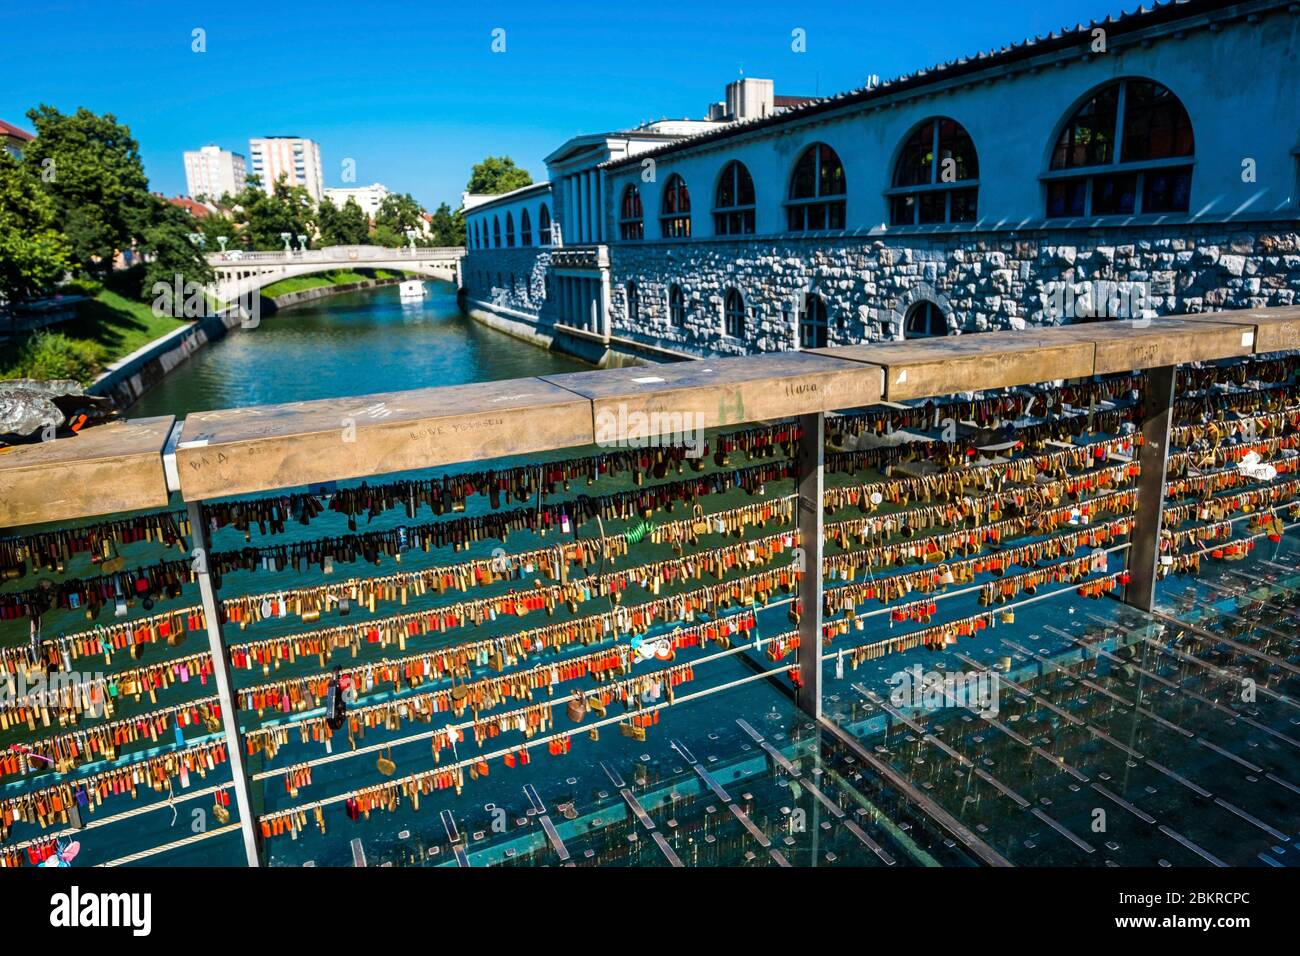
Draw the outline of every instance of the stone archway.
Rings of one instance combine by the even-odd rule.
[[[890,309],[886,319],[887,327],[886,334],[890,339],[900,340],[904,338],[904,327],[907,315],[913,306],[919,303],[928,301],[935,305],[947,319],[955,313],[947,297],[935,290],[929,283],[921,281],[900,296],[894,308]]]

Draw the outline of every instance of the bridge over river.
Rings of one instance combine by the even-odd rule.
[[[225,304],[286,278],[346,268],[362,268],[398,270],[456,283],[459,259],[466,253],[463,247],[407,247],[395,248],[367,245],[352,245],[280,252],[250,252],[235,250],[209,255],[208,260],[217,277],[217,298]]]

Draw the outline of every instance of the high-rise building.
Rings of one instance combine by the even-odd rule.
[[[369,219],[374,219],[384,198],[390,195],[390,190],[381,183],[373,183],[367,186],[339,188],[327,188],[323,190],[324,196],[330,199],[337,207],[342,208],[349,198],[353,199],[360,207]]]
[[[323,178],[319,145],[312,140],[293,136],[277,136],[250,139],[250,152],[252,163],[251,173],[258,177],[264,190],[269,193],[276,182],[283,178],[289,186],[303,186],[314,200],[319,201],[323,194]]]
[[[193,197],[203,196],[213,200],[219,199],[224,195],[236,195],[244,188],[246,173],[246,163],[243,155],[209,144],[196,151],[185,151],[184,156],[188,196]]]

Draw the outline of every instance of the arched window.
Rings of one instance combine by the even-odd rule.
[[[507,212],[506,219],[506,246],[513,248],[515,244],[515,239],[514,222],[512,213]]]
[[[640,240],[644,238],[643,208],[638,188],[633,184],[628,184],[623,191],[620,207],[619,225],[620,229],[620,237],[624,240]]]
[[[499,217],[494,216],[493,220],[494,245],[497,249],[501,247],[501,229]]]
[[[626,301],[626,312],[629,323],[634,323],[639,321],[639,294],[637,286],[634,281],[629,281],[626,285],[625,289]]]
[[[745,334],[745,306],[743,298],[739,290],[734,287],[728,290],[724,302],[724,326],[726,335],[738,338],[743,338]]]
[[[976,217],[978,161],[974,144],[965,129],[955,121],[947,118],[925,120],[908,138],[897,160],[890,192],[891,225],[908,225],[974,221]]]
[[[1047,217],[1071,217],[1182,212],[1189,210],[1194,140],[1192,127],[1185,108],[1170,90],[1152,81],[1129,79],[1110,82],[1098,90],[1067,120],[1056,141],[1047,178]]]
[[[521,210],[520,225],[520,242],[521,246],[531,246],[532,242],[531,229],[531,220],[527,209]]]
[[[680,175],[673,174],[665,185],[661,206],[660,223],[662,238],[687,238],[691,236],[690,197],[686,184]]]
[[[928,300],[921,300],[912,305],[906,314],[904,324],[904,338],[909,339],[945,336],[949,334],[948,323],[942,311],[938,305]]]
[[[814,293],[808,293],[805,297],[804,308],[799,320],[799,333],[800,349],[825,348],[828,343],[828,316],[825,304],[821,297]]]
[[[674,283],[669,288],[669,314],[673,327],[684,328],[686,320],[684,295],[680,286]]]
[[[796,232],[845,228],[846,184],[843,166],[835,152],[825,144],[817,143],[807,148],[796,163],[791,179],[787,203],[788,230]]]
[[[714,221],[715,233],[721,235],[755,234],[755,192],[752,178],[746,167],[740,161],[731,161],[723,170],[715,195]]]
[[[479,224],[477,220],[475,220],[469,233],[469,243],[471,249],[476,249],[480,247],[479,242]]]
[[[545,246],[551,245],[552,239],[551,219],[548,207],[544,202],[540,207],[539,216],[539,244]]]

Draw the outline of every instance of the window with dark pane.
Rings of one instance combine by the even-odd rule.
[[[905,316],[904,327],[904,336],[908,339],[945,336],[949,334],[947,319],[938,305],[928,300],[923,300],[912,305]]]
[[[670,319],[673,325],[678,328],[683,328],[686,323],[686,316],[684,295],[680,286],[674,283],[669,288],[669,309]]]
[[[630,323],[636,323],[639,319],[639,293],[637,285],[634,281],[629,281],[625,288],[627,317]]]
[[[532,245],[531,220],[527,209],[522,209],[520,219],[520,245],[526,247]]]
[[[730,161],[724,169],[719,181],[715,197],[714,218],[715,233],[719,235],[730,235],[753,234],[755,230],[755,192],[752,178],[746,167],[738,161]]]
[[[1046,211],[1047,217],[1070,217],[1187,212],[1190,208],[1192,168],[1189,162],[1194,154],[1194,137],[1190,119],[1183,105],[1167,87],[1148,80],[1115,80],[1093,94],[1064,126],[1053,153],[1051,172],[1078,169],[1083,175],[1076,179],[1047,178]]]
[[[805,295],[804,308],[799,319],[799,340],[801,349],[822,348],[828,346],[828,317],[826,305],[821,297],[813,292]]]
[[[644,238],[644,223],[642,202],[639,191],[636,185],[630,184],[625,187],[620,204],[620,215],[619,219],[620,237],[624,240],[640,240]]]
[[[973,141],[961,124],[949,118],[934,118],[921,123],[907,139],[900,151],[893,173],[889,204],[891,225],[939,224],[949,222],[970,222],[976,219],[977,199],[978,161]],[[961,199],[955,198],[960,188]]]
[[[844,229],[846,219],[846,180],[842,164],[833,149],[825,144],[818,143],[810,146],[802,153],[793,170],[787,202],[787,226],[790,231],[797,232]]]
[[[552,232],[551,225],[551,219],[548,206],[542,203],[539,213],[539,243],[548,247],[551,243]]]
[[[724,305],[724,321],[725,331],[728,336],[743,338],[745,333],[745,306],[743,298],[738,289],[730,288],[726,295]]]
[[[691,233],[690,198],[686,184],[680,175],[674,173],[665,184],[661,205],[660,224],[662,238],[689,238]]]

